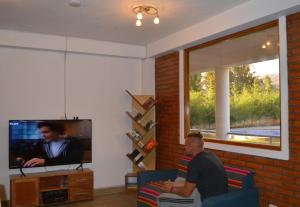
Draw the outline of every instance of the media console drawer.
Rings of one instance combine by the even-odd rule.
[[[80,174],[73,174],[69,176],[69,186],[86,186],[84,187],[92,186],[93,184],[93,174],[91,173],[84,173]]]
[[[44,206],[48,204],[60,204],[70,202],[89,200],[93,200],[93,171],[87,169],[82,170],[84,171],[69,170],[48,172],[44,173],[31,173],[26,175],[26,178],[19,175],[14,175],[10,176],[11,190],[11,207],[24,206]]]
[[[91,189],[79,188],[73,187],[75,188],[70,188],[69,193],[69,197],[70,201],[89,200],[93,199],[93,190]]]

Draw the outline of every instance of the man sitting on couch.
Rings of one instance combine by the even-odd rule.
[[[221,162],[218,157],[212,153],[204,150],[204,143],[202,135],[199,133],[190,133],[186,139],[185,146],[185,153],[193,158],[191,162],[189,163],[187,172],[187,176],[185,181],[177,181],[173,182],[169,181],[166,181],[159,183],[162,191],[165,192],[160,195],[158,199],[158,206],[162,207],[179,206],[201,206],[201,202],[206,198],[217,195],[225,193],[228,191],[227,175]],[[194,191],[196,187],[201,195]],[[193,202],[189,203],[191,197]]]

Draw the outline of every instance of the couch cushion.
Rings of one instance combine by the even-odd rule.
[[[225,165],[224,167],[228,177],[228,189],[229,191],[243,189],[247,189],[253,187],[253,173],[249,170],[247,170]]]
[[[186,179],[188,166],[189,163],[192,159],[192,157],[188,156],[182,156],[180,159],[178,165],[177,163],[177,168],[178,172],[177,177],[180,177]]]
[[[156,207],[157,205],[157,199],[162,192],[158,187],[158,185],[153,183],[149,183],[140,188],[140,189],[137,196],[138,204],[139,207]]]

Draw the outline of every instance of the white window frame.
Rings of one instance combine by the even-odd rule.
[[[279,39],[280,49],[279,51],[280,77],[281,117],[281,150],[276,150],[264,149],[252,147],[241,146],[209,142],[205,142],[205,148],[238,153],[258,156],[271,158],[283,160],[289,160],[289,124],[288,113],[289,113],[288,106],[288,77],[287,54],[287,45],[286,22],[286,16],[279,17]],[[184,135],[184,51],[183,49],[179,51],[179,92],[180,114],[179,126],[180,144],[184,144],[185,140]]]

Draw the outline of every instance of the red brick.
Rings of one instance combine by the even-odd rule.
[[[266,158],[256,157],[255,156],[255,160],[258,164],[259,163],[267,165],[273,165],[274,164],[274,160]]]
[[[274,179],[264,178],[263,180],[264,184],[275,186],[281,186],[282,185],[282,181]]]
[[[239,160],[251,162],[253,161],[253,156],[241,154],[239,154],[238,157]]]
[[[245,168],[246,162],[245,161],[235,160],[230,160],[229,163],[230,164],[237,167]]]
[[[291,196],[293,195],[293,191],[285,189],[281,187],[274,187],[275,191],[279,193],[279,195],[282,194],[284,195]]]
[[[297,179],[293,177],[287,176],[281,176],[281,178],[280,178],[282,182],[290,184],[295,184],[297,181]]]
[[[295,192],[295,197],[299,199],[300,199],[300,192]]]
[[[255,176],[258,176],[264,178],[280,179],[282,176],[281,174],[278,174],[267,171],[264,169],[259,169],[261,170],[256,170],[255,172]]]
[[[293,166],[291,162],[288,161],[274,160],[274,165],[275,167],[288,168],[292,168],[292,166]]]
[[[300,206],[300,200],[296,198],[290,198],[289,197],[288,202],[295,205],[296,206]]]
[[[238,154],[234,153],[225,153],[223,156],[230,159],[237,159],[238,158]]]
[[[279,174],[282,173],[282,168],[269,166],[264,166],[264,170],[270,173],[275,173]]]
[[[262,169],[263,167],[263,165],[262,164],[254,163],[246,163],[246,167],[251,169],[255,171],[257,169]]]

